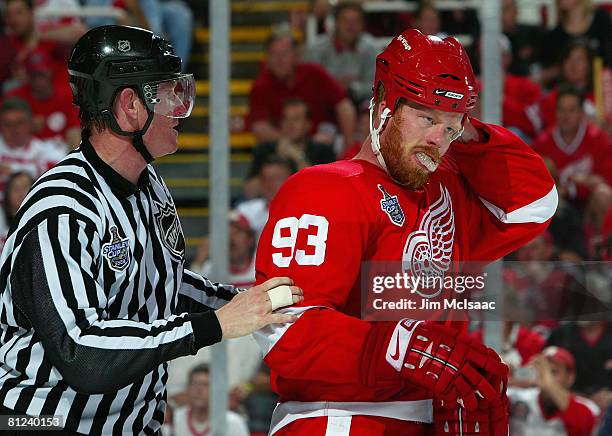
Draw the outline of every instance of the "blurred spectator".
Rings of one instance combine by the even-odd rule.
[[[46,40],[53,41],[66,45],[66,48],[70,51],[72,47],[85,32],[87,28],[77,15],[80,9],[80,4],[78,0],[34,0],[34,6],[36,29],[41,40]],[[56,13],[61,12],[63,16],[51,15],[47,16],[47,11]]]
[[[355,2],[345,2],[339,4],[334,11],[335,25],[333,34],[318,36],[313,43],[306,48],[304,55],[304,61],[315,62],[325,68],[338,82],[357,104],[362,101],[371,98],[375,69],[375,59],[379,51],[379,46],[371,36],[363,31],[364,27],[364,13],[360,4]]]
[[[609,405],[606,413],[604,416],[603,421],[601,425],[597,434],[599,436],[609,436],[612,432],[612,405]]]
[[[354,107],[340,84],[320,66],[315,64],[297,62],[296,43],[290,33],[274,33],[266,43],[267,64],[255,81],[251,90],[249,105],[249,125],[259,142],[276,141],[280,136],[279,124],[281,117],[283,101],[289,98],[299,98],[306,102],[312,112],[312,116],[314,139],[333,137],[336,130],[333,123],[337,123],[345,145],[351,143],[356,121],[356,115]]]
[[[256,236],[247,219],[242,215],[235,211],[231,211],[229,215],[229,276],[226,281],[235,286],[243,288],[250,288],[255,282],[255,260]],[[205,277],[210,277],[212,265],[208,257],[208,242],[206,238],[198,249],[198,252],[190,268],[195,272]]]
[[[504,290],[504,319],[508,320],[504,322],[502,332],[502,348],[500,355],[511,370],[511,376],[508,384],[513,385],[515,381],[514,377],[516,370],[526,365],[533,357],[541,352],[545,344],[545,340],[541,333],[535,329],[515,321],[520,317],[515,314],[523,308],[516,304],[516,300],[511,298],[511,293]],[[470,336],[479,342],[484,344],[484,337],[486,325],[482,320],[476,320],[472,318],[470,321]]]
[[[8,96],[20,98],[28,103],[32,111],[33,117],[33,132],[36,137],[43,139],[53,139],[58,142],[66,144],[73,149],[79,145],[81,133],[77,107],[72,104],[72,94],[67,82],[53,82],[53,72],[48,55],[42,51],[31,54],[26,61],[26,67],[29,79],[27,84],[8,93]]]
[[[263,436],[268,434],[272,415],[278,401],[278,396],[273,391],[270,382],[270,369],[263,363],[251,381],[251,387],[250,391],[244,400],[244,405],[248,418],[249,429],[252,435],[259,435]]]
[[[508,322],[504,324],[503,336],[504,338],[502,356],[505,362],[514,367],[523,366],[527,365],[533,357],[540,353],[544,347],[545,343],[544,337],[535,329],[520,324],[516,322]]]
[[[608,211],[605,217],[601,232],[599,236],[599,240],[594,241],[595,243],[595,247],[594,259],[599,261],[603,261],[607,262],[612,261],[612,206]]]
[[[188,380],[187,393],[188,404],[183,407],[179,407],[174,410],[173,417],[173,436],[193,436],[207,434],[210,432],[211,428],[209,416],[209,399],[210,395],[209,382],[209,367],[205,364],[199,364],[190,371]],[[249,436],[249,432],[244,419],[240,415],[228,410],[226,420],[226,434],[233,436]]]
[[[311,0],[311,12],[312,16],[316,19],[317,25],[317,34],[326,33],[327,29],[327,20],[330,15],[333,8],[329,0]]]
[[[594,7],[591,0],[557,0],[558,25],[546,34],[543,43],[541,60],[543,68],[542,75],[543,83],[550,86],[559,77],[559,67],[562,57],[572,42],[581,41],[587,45],[596,55],[603,58],[606,65],[612,65],[612,25],[609,14],[606,10]]]
[[[32,53],[43,52],[47,54],[56,79],[67,82],[66,62],[68,57],[70,48],[84,32],[85,28],[79,21],[75,20],[65,22],[51,23],[47,20],[38,25],[35,20],[33,0],[6,0],[5,20],[6,32],[9,37],[10,49],[16,55],[14,63],[9,66],[11,75],[17,83],[5,83],[5,87],[13,87],[28,82],[25,67],[25,61]],[[65,10],[71,7],[78,8],[77,0],[47,0],[41,6]]]
[[[414,26],[416,28],[426,35],[434,35],[443,38],[447,37],[449,35],[441,31],[441,20],[439,11],[437,10],[433,1],[428,1],[422,0],[415,15]]]
[[[3,213],[0,213],[0,251],[5,244],[7,235],[19,208],[34,182],[33,176],[26,172],[15,172],[9,176],[4,189],[4,200],[2,204]]]
[[[150,30],[159,35],[166,35],[168,39],[174,48],[176,53],[182,60],[182,71],[186,71],[190,60],[193,35],[193,13],[188,5],[183,0],[139,0],[143,12],[149,24]]]
[[[51,140],[41,140],[32,136],[32,113],[27,103],[20,99],[11,98],[5,100],[0,106],[0,192],[3,192],[6,181],[11,173],[19,171],[25,171],[36,178],[59,162],[66,154],[65,148]]]
[[[593,93],[592,78],[592,68],[593,62],[592,53],[586,45],[581,43],[573,43],[568,49],[562,61],[561,75],[559,86],[551,90],[539,104],[539,119],[535,119],[537,130],[545,129],[555,124],[556,118],[556,106],[557,96],[560,88],[569,86],[573,87],[582,93],[584,97],[583,104],[583,110],[588,117],[594,120],[596,115],[595,98]]]
[[[14,85],[10,84],[13,73],[13,64],[17,56],[15,48],[11,42],[11,38],[2,31],[0,34],[0,46],[4,48],[0,52],[0,95],[5,88],[5,82],[7,82],[7,89]]]
[[[164,421],[160,429],[161,436],[173,436],[173,424],[174,408],[170,404],[166,404],[166,408],[164,416]]]
[[[530,138],[535,135],[533,107],[542,99],[542,92],[539,86],[528,78],[524,76],[515,75],[508,72],[512,61],[512,49],[510,45],[510,41],[505,35],[501,35],[499,40],[502,56],[503,105],[502,103],[503,125],[512,130],[527,142],[531,142]]]
[[[562,88],[558,93],[556,105],[557,124],[540,135],[532,144],[534,150],[540,154],[551,159],[558,172],[558,178],[560,187],[567,192],[569,198],[574,201],[583,202],[587,201],[587,220],[594,229],[600,229],[607,209],[612,202],[612,196],[608,185],[612,180],[612,174],[607,174],[602,169],[608,165],[607,160],[612,159],[612,143],[608,135],[586,119],[583,109],[583,98],[581,93],[571,88]]]
[[[607,406],[598,401],[612,390],[612,325],[606,321],[579,321],[575,323],[567,323],[553,330],[546,345],[554,345],[568,349],[576,359],[576,378],[572,390],[588,396],[597,403],[604,411]]]
[[[517,0],[502,0],[502,31],[509,39],[512,51],[512,61],[510,65],[506,70],[510,73],[516,75],[525,76],[532,75],[534,66],[539,63],[540,53],[540,46],[544,33],[544,29],[540,26],[521,24],[517,22],[518,13]]]
[[[255,198],[241,203],[236,206],[236,210],[246,218],[257,235],[257,242],[268,219],[269,205],[272,200],[284,182],[294,173],[292,164],[288,161],[276,155],[270,155],[264,159],[261,165],[257,182],[257,189],[262,198]]]
[[[370,110],[369,112],[370,101],[363,101],[358,107],[357,122],[352,144],[349,145],[338,157],[339,160],[344,160],[351,159],[356,156],[359,152],[363,143],[370,134]]]
[[[310,138],[311,124],[311,112],[305,102],[299,99],[292,98],[284,101],[282,107],[282,113],[280,125],[280,136],[277,141],[261,143],[253,150],[253,161],[248,177],[258,177],[264,159],[270,155],[275,154],[290,161],[294,167],[293,172],[297,171],[308,166],[329,163],[335,161],[335,155],[330,145],[316,142]]]
[[[516,263],[506,264],[504,271],[504,285],[507,293],[515,299],[515,304],[519,311],[515,316],[522,321],[531,323],[533,328],[538,330],[543,337],[547,337],[549,330],[557,325],[559,319],[569,318],[574,319],[578,311],[583,308],[587,294],[584,283],[584,276],[581,270],[570,265],[558,264],[558,256],[551,236],[547,231],[536,237],[516,251]]]
[[[149,28],[149,24],[145,16],[138,0],[82,0],[84,5],[96,7],[113,7],[122,9],[123,14],[116,19],[111,17],[87,17],[86,22],[89,28],[110,24],[131,25],[147,29]]]
[[[442,11],[441,16],[442,24],[441,31],[449,35],[461,35],[466,36],[473,42],[478,40],[480,33],[480,25],[476,9],[460,8],[453,8],[455,9]],[[466,48],[469,53],[469,47]],[[469,46],[471,44],[465,44]]]
[[[537,388],[508,388],[508,395],[511,405],[510,432],[513,436],[538,436],[545,435],[590,436],[594,430],[599,413],[599,409],[593,402],[573,394],[569,390],[573,383],[576,374],[574,357],[568,350],[558,347],[548,347],[533,360],[531,364],[535,367]]]

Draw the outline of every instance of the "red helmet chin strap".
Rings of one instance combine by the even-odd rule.
[[[374,127],[374,98],[370,99],[369,114],[369,128],[371,139],[371,146],[372,150],[376,157],[379,163],[383,169],[387,170],[386,164],[380,150],[380,134],[384,127],[386,120],[391,116],[391,112],[390,108],[386,107],[381,114],[381,119],[380,123],[378,127]]]

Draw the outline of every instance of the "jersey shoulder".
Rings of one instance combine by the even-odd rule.
[[[310,210],[324,212],[333,212],[334,216],[342,216],[344,211],[347,214],[370,215],[370,210],[367,206],[376,189],[375,177],[371,173],[374,169],[370,168],[371,164],[355,161],[337,161],[332,163],[319,165],[303,169],[288,179],[282,187],[272,202],[270,207],[271,215],[278,211],[286,212],[290,211],[297,212]]]
[[[308,192],[321,194],[327,197],[336,197],[336,200],[343,201],[342,198],[337,198],[338,195],[344,195],[349,197],[343,200],[349,201],[354,197],[364,194],[364,192],[369,190],[369,185],[373,182],[374,176],[373,172],[375,171],[371,165],[362,161],[348,160],[343,160],[327,164],[323,164],[305,168],[288,179],[281,189],[283,194],[299,192],[306,195]]]
[[[30,208],[37,211],[46,210],[54,210],[59,213],[67,210],[78,214],[85,215],[98,225],[100,224],[99,211],[103,208],[100,189],[95,179],[95,173],[79,151],[75,150],[67,155],[55,166],[42,175],[33,185],[23,202],[20,213]]]

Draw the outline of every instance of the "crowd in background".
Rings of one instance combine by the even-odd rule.
[[[546,15],[538,25],[520,23],[517,0],[500,0],[503,34],[498,42],[502,60],[502,122],[543,156],[557,182],[561,203],[548,231],[509,257],[521,267],[504,267],[503,277],[510,307],[529,308],[530,318],[507,320],[504,325],[504,357],[513,367],[511,435],[553,434],[584,435],[612,435],[612,326],[604,319],[583,316],[611,306],[610,267],[600,263],[612,261],[612,25],[610,17],[612,3],[593,5],[590,0],[556,0],[557,22],[546,27]],[[465,44],[477,73],[482,69],[480,24],[475,10],[441,10],[434,2],[421,0],[415,13],[365,13],[361,2],[313,0],[311,14],[317,22],[318,34],[308,42],[295,36],[304,34],[303,19],[279,24],[262,47],[266,54],[252,83],[244,126],[257,140],[242,194],[228,218],[230,241],[230,282],[245,288],[255,281],[255,254],[257,241],[267,219],[268,205],[285,180],[301,168],[353,157],[369,134],[369,108],[376,56],[392,35],[410,26],[437,37],[456,36]],[[0,214],[0,245],[3,241],[20,205],[34,180],[80,143],[79,115],[72,103],[65,65],[71,46],[90,27],[111,22],[137,25],[167,36],[188,68],[195,16],[186,2],[175,0],[1,0],[2,22],[0,61],[0,198],[4,212]],[[266,434],[276,398],[270,387],[269,373],[252,338],[230,341],[230,435]],[[208,349],[196,357],[171,363],[168,431],[176,435],[205,433],[209,427],[208,404]],[[112,18],[54,17],[53,11],[77,10],[81,6],[118,6],[120,13]],[[206,275],[211,269],[206,238],[191,261],[193,270]],[[557,268],[564,262],[583,262],[579,268]],[[479,106],[471,115],[481,117]],[[552,301],[558,308],[552,317]]]

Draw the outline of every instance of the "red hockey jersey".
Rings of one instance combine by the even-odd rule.
[[[257,258],[257,283],[275,276],[290,276],[304,291],[305,301],[298,307],[283,309],[288,313],[300,314],[300,318],[293,324],[268,326],[255,334],[271,369],[273,389],[282,397],[272,422],[271,434],[300,418],[366,415],[409,422],[432,423],[431,394],[395,379],[382,381],[375,386],[366,385],[362,372],[362,360],[385,359],[364,348],[368,336],[379,324],[360,320],[360,270],[362,261],[381,260],[410,262],[416,257],[429,256],[432,261],[445,262],[460,260],[494,260],[521,246],[544,229],[556,209],[557,195],[553,181],[539,156],[513,134],[500,127],[474,122],[487,139],[484,143],[454,144],[423,190],[409,190],[397,184],[378,166],[362,160],[342,161],[304,169],[287,181],[271,204],[270,216],[259,243]],[[393,213],[382,208],[383,190],[398,203]],[[385,434],[372,431],[371,435]]]
[[[612,175],[609,170],[612,165],[612,142],[606,133],[588,121],[584,121],[580,126],[577,134],[571,143],[566,143],[560,133],[558,127],[550,128],[539,136],[532,144],[533,149],[541,155],[551,159],[555,166],[560,185],[565,187],[569,190],[570,196],[582,199],[588,195],[588,191],[579,186],[575,186],[571,177],[580,174],[596,174],[602,176],[608,183],[612,185]]]

